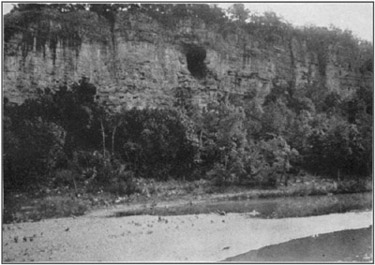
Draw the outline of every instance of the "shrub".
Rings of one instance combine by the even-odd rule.
[[[74,165],[78,170],[79,174],[75,179],[84,187],[87,192],[95,192],[99,190],[105,190],[118,195],[118,196],[129,195],[142,192],[140,183],[135,177],[134,173],[128,166],[106,152],[104,155],[97,151],[90,152],[90,151],[78,151],[74,153]]]
[[[368,165],[371,164],[371,155],[366,146],[367,139],[355,124],[350,124],[344,120],[339,118],[331,118],[319,127],[316,127],[308,140],[310,147],[307,153],[308,158],[307,167],[317,173],[340,177],[345,174],[364,175],[368,174]]]
[[[143,193],[143,190],[142,190],[140,181],[134,177],[134,173],[131,171],[124,171],[111,180],[109,185],[107,185],[106,190],[110,191],[110,192],[119,195],[117,196],[130,195],[136,193]]]
[[[58,169],[54,174],[54,183],[56,187],[67,186],[73,187],[74,185],[75,180],[78,179],[78,175],[77,172],[70,169]]]
[[[47,197],[39,204],[37,208],[37,212],[41,217],[46,218],[68,217],[73,215],[75,216],[82,215],[89,209],[88,203],[82,200],[74,198],[67,198],[56,196],[51,197]]]
[[[133,171],[136,177],[153,178],[160,180],[165,180],[170,177],[181,178],[185,176],[189,177],[194,168],[194,147],[188,138],[186,129],[179,114],[175,111],[171,110],[149,110],[151,109],[140,110],[132,109],[121,114],[122,123],[117,130],[115,142],[115,152],[124,161],[129,165],[129,169]]]
[[[51,124],[43,121],[37,117],[30,117],[25,104],[20,106],[5,106],[4,113],[4,151],[3,155],[4,169],[4,182],[6,189],[23,189],[27,188],[31,185],[39,184],[46,181],[51,172],[50,157],[52,149],[56,147],[56,138],[51,129]]]
[[[212,181],[215,186],[223,186],[229,183],[231,183],[231,176],[230,172],[226,169],[225,169],[224,165],[223,165],[219,163],[215,163],[212,169],[209,171],[207,173],[208,178]]]

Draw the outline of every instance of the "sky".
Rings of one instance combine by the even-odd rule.
[[[261,14],[266,11],[272,11],[286,20],[295,26],[302,26],[311,24],[324,27],[329,27],[331,24],[343,30],[350,29],[354,35],[364,40],[373,41],[373,3],[352,3],[340,1],[342,2],[322,3],[303,3],[299,2],[291,3],[245,3],[245,5],[250,11],[257,12]],[[219,6],[226,8],[232,4],[220,4]]]
[[[259,3],[255,2],[250,3],[243,2],[248,9],[253,12],[257,12],[261,14],[266,11],[272,11],[286,20],[295,26],[313,25],[325,27],[329,27],[331,24],[343,30],[349,29],[355,36],[368,41],[373,41],[373,4],[369,2],[367,3],[346,2],[340,1],[341,2],[321,3],[317,2],[313,3],[294,2],[284,3],[272,2],[274,3],[266,2]],[[8,13],[12,8],[12,3],[3,3],[3,14]],[[222,3],[216,2],[221,8],[228,8],[233,3]]]

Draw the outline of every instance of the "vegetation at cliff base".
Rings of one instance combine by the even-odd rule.
[[[7,191],[17,189],[26,190],[33,186],[44,185],[51,186],[68,185],[75,189],[82,187],[90,191],[104,188],[119,194],[129,194],[137,192],[136,179],[153,179],[163,181],[170,179],[191,180],[208,179],[215,185],[237,184],[274,187],[288,184],[289,176],[303,171],[339,179],[347,177],[356,179],[371,175],[372,161],[371,146],[372,124],[371,102],[367,97],[371,92],[366,88],[358,89],[354,97],[337,103],[332,111],[317,111],[313,100],[308,97],[291,93],[284,97],[279,95],[283,89],[276,86],[260,106],[253,99],[239,109],[229,101],[214,102],[202,111],[176,99],[175,109],[133,109],[116,112],[106,107],[96,97],[96,87],[83,78],[80,82],[69,87],[63,86],[53,93],[47,89],[36,98],[27,100],[21,106],[4,102],[4,184]],[[332,104],[321,109],[333,108]],[[354,103],[357,107],[353,110]]]

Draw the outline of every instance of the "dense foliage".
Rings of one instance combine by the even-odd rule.
[[[345,175],[356,176],[367,176],[371,174],[372,162],[372,102],[368,97],[373,93],[367,88],[360,88],[352,98],[339,102],[331,100],[332,96],[328,94],[325,108],[330,112],[316,112],[312,99],[295,93],[288,96],[282,88],[276,86],[262,105],[251,99],[242,107],[236,107],[227,101],[213,103],[203,112],[191,105],[191,101],[181,102],[176,97],[176,107],[172,109],[135,109],[112,112],[96,100],[96,88],[84,79],[70,87],[63,86],[54,92],[47,90],[34,99],[30,99],[18,106],[5,102],[4,120],[4,168],[6,188],[26,188],[31,184],[56,185],[64,183],[75,188],[80,184],[90,189],[97,187],[107,187],[117,192],[130,193],[135,191],[135,178],[151,178],[159,180],[209,178],[217,184],[238,183],[272,186],[287,182],[290,173],[303,169],[316,173],[340,178]]]
[[[80,82],[69,87],[63,86],[53,93],[47,89],[35,99],[31,99],[19,106],[13,105],[6,102],[4,121],[5,153],[4,153],[6,181],[9,186],[22,187],[33,183],[43,183],[52,175],[64,169],[70,169],[73,175],[78,175],[78,181],[94,180],[101,184],[108,184],[121,175],[125,178],[129,176],[166,180],[170,177],[179,178],[185,177],[189,178],[194,168],[194,147],[188,140],[185,128],[179,113],[173,110],[138,110],[134,109],[113,114],[98,103],[95,98],[96,88],[83,78]],[[36,181],[37,176],[41,181]]]

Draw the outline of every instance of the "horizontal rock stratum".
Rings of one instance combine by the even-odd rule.
[[[350,95],[358,87],[372,82],[372,75],[366,71],[366,62],[373,59],[358,44],[346,43],[332,38],[327,41],[319,40],[315,36],[293,28],[283,30],[272,25],[264,26],[246,27],[238,25],[235,21],[213,22],[194,16],[174,16],[171,24],[163,22],[169,16],[158,18],[140,10],[116,12],[111,18],[92,11],[82,10],[70,12],[60,12],[53,9],[46,8],[41,10],[23,11],[16,11],[6,15],[4,19],[5,32],[3,86],[5,95],[10,101],[20,103],[29,97],[33,97],[38,89],[55,88],[65,83],[70,84],[86,76],[98,89],[98,93],[102,99],[115,106],[136,107],[165,107],[172,106],[177,92],[188,90],[196,104],[203,108],[208,102],[229,96],[245,98],[254,94],[262,101],[274,86],[319,87],[340,93],[345,96]]]

